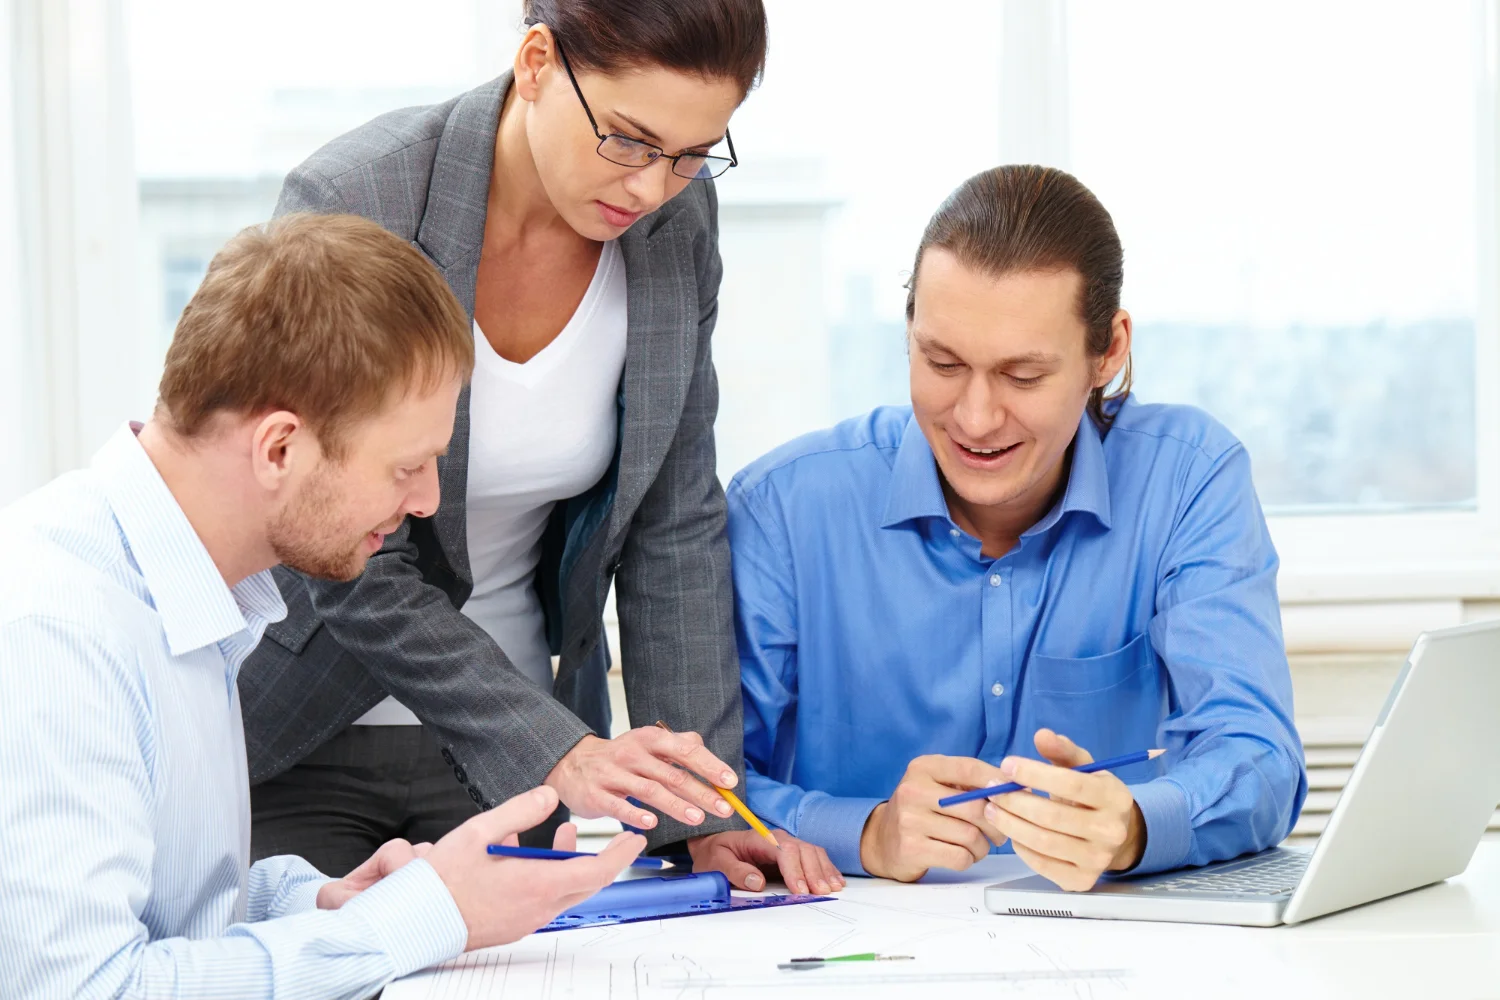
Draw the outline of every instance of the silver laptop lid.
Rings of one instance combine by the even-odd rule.
[[[1283,913],[1284,923],[1294,923],[1439,881],[1464,871],[1500,798],[1500,620],[1426,632],[1416,641],[1318,843],[1306,873]]]

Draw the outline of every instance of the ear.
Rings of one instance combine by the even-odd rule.
[[[1105,354],[1097,359],[1094,386],[1099,389],[1107,386],[1120,372],[1129,358],[1133,331],[1131,318],[1126,310],[1118,309],[1112,320],[1112,336],[1110,345]]]
[[[550,28],[542,23],[530,27],[522,40],[513,64],[514,84],[519,96],[528,103],[535,102],[540,93],[541,78],[555,60],[556,45]]]
[[[304,470],[314,467],[321,458],[321,449],[312,433],[297,414],[283,410],[268,413],[251,428],[250,455],[253,475],[260,486],[268,492],[278,492],[299,469]]]

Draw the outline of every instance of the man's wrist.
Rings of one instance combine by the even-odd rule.
[[[875,846],[878,840],[876,830],[885,810],[889,803],[885,801],[880,803],[873,808],[867,818],[861,833],[859,851],[861,864],[870,875],[877,877],[885,877],[884,866],[880,860]]]
[[[1126,838],[1113,859],[1109,870],[1115,872],[1127,871],[1137,866],[1144,855],[1148,835],[1144,816],[1140,807],[1137,803],[1132,802]]]

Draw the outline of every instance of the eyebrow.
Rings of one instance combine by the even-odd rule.
[[[643,123],[630,116],[613,109],[610,110],[611,116],[625,123],[640,134],[658,145],[663,143],[661,137]],[[691,144],[682,148],[686,149],[703,148],[708,149],[723,141],[724,136],[722,135],[712,140],[697,144]]]
[[[1036,351],[1004,358],[1000,361],[998,366],[1031,365],[1049,366],[1060,363],[1062,359],[1059,355]]]
[[[995,367],[1030,365],[1050,366],[1060,363],[1062,359],[1059,355],[1037,351],[1033,351],[1004,358],[997,362]],[[961,355],[934,338],[918,335],[916,338],[920,349],[938,351],[957,357]]]

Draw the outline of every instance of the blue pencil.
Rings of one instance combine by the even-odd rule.
[[[586,857],[593,857],[597,855],[581,852],[570,852],[541,848],[519,847],[492,844],[487,847],[487,854],[506,857],[543,860],[563,860]],[[673,863],[662,858],[642,856],[631,862],[631,867],[657,869],[666,869],[674,867]]]
[[[1123,767],[1153,759],[1165,753],[1165,749],[1150,749],[1123,755],[1073,768],[1078,773],[1090,773]],[[944,808],[963,803],[1021,790],[1026,786],[1012,782],[996,786],[968,791],[940,799],[938,805]]]

